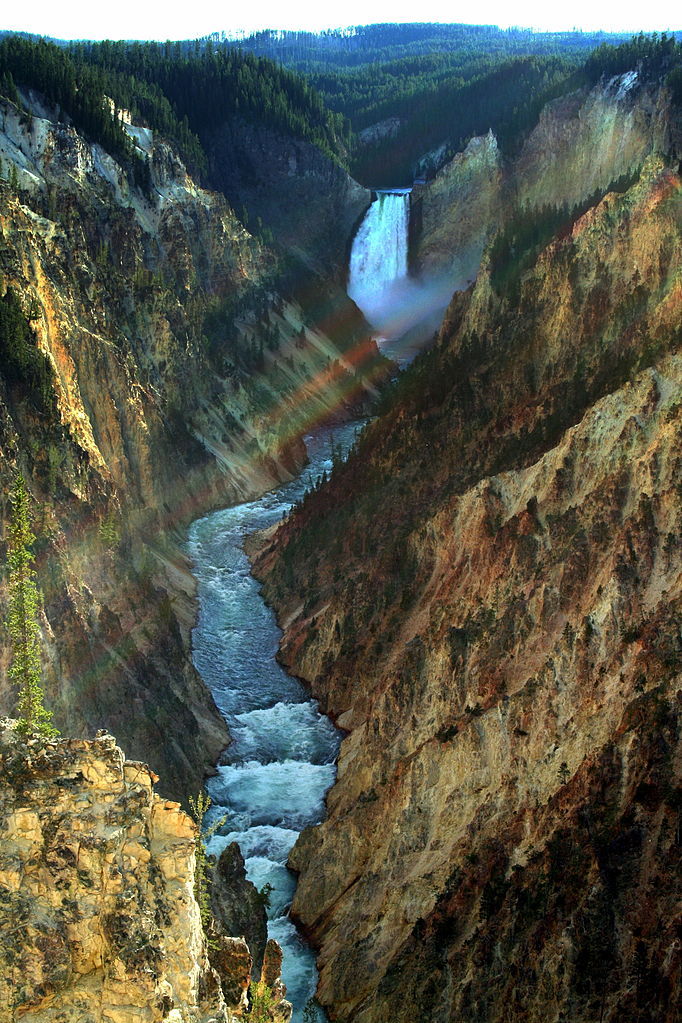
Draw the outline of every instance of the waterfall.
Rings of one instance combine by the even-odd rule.
[[[348,293],[362,311],[370,325],[377,331],[376,340],[382,352],[403,367],[409,363],[421,349],[432,342],[453,291],[453,282],[445,277],[434,279],[415,278],[408,275],[408,233],[410,202],[410,189],[396,189],[378,192],[353,240],[350,260]]]
[[[375,327],[383,330],[394,306],[393,295],[396,285],[407,280],[409,201],[409,190],[377,192],[377,198],[371,205],[355,236],[351,251],[348,293]]]

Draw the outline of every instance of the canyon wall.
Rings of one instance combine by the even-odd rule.
[[[92,741],[70,740],[19,742],[6,721],[0,736],[2,779],[0,790],[0,826],[2,833],[0,876],[5,910],[0,931],[0,1019],[5,1023],[20,1019],[32,1023],[47,1023],[68,1018],[84,1021],[196,1023],[229,1023],[234,1018],[225,1003],[217,974],[211,969],[194,889],[196,827],[176,803],[166,802],[153,792],[154,777],[144,764],[127,761],[111,736],[103,734]]]
[[[246,231],[222,196],[198,188],[170,147],[147,130],[130,128],[148,161],[152,185],[143,192],[101,147],[87,142],[32,95],[23,100],[31,116],[5,100],[0,103],[0,270],[3,288],[17,296],[49,366],[51,395],[43,401],[22,379],[0,378],[0,478],[4,495],[16,470],[23,471],[34,501],[39,577],[44,596],[47,701],[62,732],[81,737],[107,726],[135,757],[147,759],[162,776],[166,792],[181,796],[198,792],[205,771],[228,741],[225,726],[189,659],[189,633],[194,621],[193,584],[179,542],[186,522],[209,509],[257,495],[297,470],[306,456],[301,437],[320,418],[361,408],[372,388],[371,374],[381,363],[361,316],[339,287],[290,257],[285,267]],[[2,682],[1,705],[11,712],[16,696]],[[7,666],[8,644],[3,634],[1,667]]]
[[[603,193],[615,180],[638,169],[649,155],[667,153],[680,144],[680,128],[670,106],[670,94],[663,88],[642,84],[633,71],[591,88],[580,89],[547,104],[518,152],[503,156],[492,134],[474,139],[427,183],[415,185],[412,195],[411,249],[413,270],[427,278],[447,276],[454,287],[463,288],[476,277],[486,242],[518,210],[549,206],[573,208],[597,193]]]
[[[154,793],[155,776],[144,763],[127,760],[112,736],[102,732],[93,740],[24,738],[17,735],[14,721],[0,720],[0,882],[4,911],[0,924],[0,1022],[57,1023],[66,1019],[89,1023],[234,1023],[247,1012],[253,975],[259,973],[274,995],[272,1023],[288,1023],[291,1012],[280,977],[281,951],[276,942],[266,942],[264,905],[245,876],[243,860],[220,861],[215,873],[197,862],[197,825],[174,803]],[[209,924],[199,903],[201,889],[209,892],[219,910]],[[200,884],[197,872],[207,870]]]
[[[300,837],[289,863],[301,875],[292,911],[319,950],[320,996],[334,1020],[380,1023],[420,1018],[435,1023],[526,1020],[541,1023],[676,1019],[680,1008],[679,879],[681,737],[682,593],[680,470],[682,463],[682,205],[677,163],[650,157],[638,182],[624,194],[609,193],[543,250],[529,270],[502,283],[485,261],[474,287],[452,299],[437,344],[398,381],[381,417],[366,430],[347,463],[264,543],[255,567],[286,631],[280,654],[345,729],[336,784],[328,795],[328,819]]]
[[[309,142],[284,136],[268,126],[250,123],[237,118],[217,126],[208,143],[212,181],[228,198],[234,209],[249,211],[249,224],[259,220],[272,231],[277,243],[299,253],[307,264],[334,270],[336,279],[344,281],[347,265],[348,241],[371,201],[371,192],[352,179],[343,168]]]

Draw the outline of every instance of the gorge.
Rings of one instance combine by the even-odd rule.
[[[680,1011],[681,582],[682,58],[675,38],[639,38],[572,63],[521,54],[450,84],[445,57],[419,51],[412,33],[410,67],[436,69],[420,93],[437,126],[451,107],[456,127],[418,152],[412,188],[377,189],[378,171],[354,181],[349,168],[398,166],[402,142],[422,130],[423,110],[402,99],[357,142],[334,104],[345,71],[309,80],[217,40],[191,45],[0,43],[0,477],[4,539],[11,482],[20,471],[32,498],[45,697],[66,739],[22,741],[9,720],[0,727],[0,895],[10,910],[0,925],[1,1023],[224,1023],[257,1018],[265,904],[297,1023],[319,1012],[340,1023],[623,1023],[674,1023]],[[288,1017],[273,944],[263,966],[271,1021]],[[206,877],[196,827],[185,813],[210,774]],[[366,109],[381,110],[384,75],[373,48],[348,80],[379,88]],[[13,649],[0,625],[1,712],[14,715],[17,696],[6,675]],[[470,98],[470,111],[452,107],[450,88]]]
[[[317,976],[313,957],[287,916],[295,886],[294,876],[286,869],[286,859],[300,831],[323,819],[325,793],[333,782],[340,735],[329,720],[318,713],[317,705],[298,680],[288,675],[274,660],[280,634],[271,610],[264,605],[243,549],[245,536],[275,525],[318,479],[332,470],[332,454],[339,459],[353,441],[357,427],[353,424],[306,438],[309,462],[298,478],[254,502],[217,512],[191,525],[188,549],[199,584],[200,617],[193,635],[194,662],[228,724],[232,741],[216,775],[207,785],[213,804],[206,822],[223,822],[207,847],[216,856],[231,842],[237,842],[245,859],[247,875],[259,890],[269,885],[269,936],[277,940],[284,951],[283,978],[294,1009],[293,1023],[301,1022],[303,1009],[315,993]]]

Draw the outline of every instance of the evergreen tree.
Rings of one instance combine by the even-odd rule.
[[[194,800],[191,796],[189,800],[192,815],[197,825],[197,831],[195,839],[195,850],[196,860],[195,867],[194,890],[195,900],[199,906],[202,923],[205,933],[209,931],[212,920],[210,901],[207,861],[207,855],[202,832],[204,816],[211,804],[210,798],[202,790]]]
[[[19,733],[25,736],[38,735],[49,737],[58,734],[51,724],[51,713],[44,708],[41,680],[40,636],[38,620],[40,604],[33,565],[33,553],[31,547],[35,539],[30,527],[29,499],[23,476],[17,475],[11,495],[12,512],[9,530],[8,561],[9,569],[9,601],[8,626],[13,652],[9,676],[19,689]]]

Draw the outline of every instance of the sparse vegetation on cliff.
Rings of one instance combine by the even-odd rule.
[[[59,733],[51,724],[52,714],[44,706],[43,699],[39,617],[41,602],[36,583],[32,547],[35,538],[30,527],[29,499],[23,476],[19,474],[16,478],[11,497],[12,511],[8,532],[9,604],[7,625],[12,645],[12,661],[8,675],[19,690],[18,708],[20,716],[17,729],[24,736],[40,735],[51,738]]]
[[[540,208],[528,207],[518,212],[495,237],[489,252],[489,261],[492,285],[498,293],[505,292],[512,301],[518,298],[518,288],[521,277],[535,262],[540,252],[552,239],[565,237],[579,218],[598,203],[608,192],[625,193],[639,178],[642,168],[637,168],[627,174],[622,175],[598,193],[594,193],[572,209],[547,206]]]

